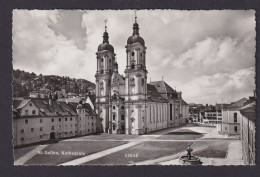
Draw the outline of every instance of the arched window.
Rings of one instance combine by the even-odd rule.
[[[141,80],[141,85],[144,86],[145,81],[143,77]]]
[[[131,69],[134,69],[135,68],[135,64],[133,62],[131,65]]]
[[[117,98],[117,94],[115,92],[113,95],[113,99],[116,99]]]
[[[172,104],[170,104],[170,119],[171,121],[173,116],[172,111]]]
[[[234,121],[236,124],[237,120],[237,113],[234,113]]]
[[[116,116],[117,115],[113,114],[113,120],[115,120]]]
[[[116,125],[114,123],[113,125],[113,130],[117,129],[116,128]]]
[[[121,128],[124,132],[125,126],[124,125],[121,125]]]
[[[130,85],[135,85],[135,79],[134,78],[130,78]]]

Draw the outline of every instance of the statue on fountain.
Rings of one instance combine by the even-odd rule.
[[[186,148],[187,154],[186,156],[182,156],[179,158],[179,162],[184,165],[201,165],[202,163],[198,157],[192,155],[191,153],[193,150],[190,146],[192,145],[190,144],[189,143],[187,150]]]

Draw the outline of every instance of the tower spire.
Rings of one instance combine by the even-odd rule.
[[[107,32],[107,19],[104,20],[105,24],[105,32]]]
[[[135,12],[135,22],[133,26],[133,37],[135,35],[139,35],[139,29],[137,21],[137,14],[136,16],[137,10],[133,11]]]
[[[135,23],[137,23],[137,10],[133,11],[135,12]]]
[[[109,43],[108,37],[109,38],[107,31],[107,19],[104,20],[105,24],[105,32],[103,34],[103,43]]]

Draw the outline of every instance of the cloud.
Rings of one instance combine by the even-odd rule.
[[[255,79],[254,81],[255,73],[255,67],[251,67],[244,69],[238,70],[232,73],[218,73],[210,76],[208,75],[204,75],[197,77],[183,85],[179,83],[178,84],[179,87],[176,89],[183,92],[183,96],[186,101],[190,103],[194,102],[206,104],[215,104],[216,102],[221,103],[229,103],[232,101],[236,101],[243,97],[248,97],[249,95],[253,95],[253,91],[255,88]],[[177,83],[170,82],[172,85]]]
[[[241,89],[249,95],[255,87],[249,84],[246,79],[241,76],[240,79],[231,79],[232,76],[239,71],[254,67],[255,63],[255,11],[251,10],[221,10],[201,11],[163,10],[141,10],[137,12],[140,34],[144,38],[147,49],[146,54],[148,74],[148,78],[152,77],[152,80],[161,80],[162,76],[168,82],[179,89],[183,89],[183,95],[189,95],[184,98],[193,102],[201,100],[196,96],[203,97],[203,102],[210,102],[215,99],[220,99],[211,96],[214,84],[224,85],[228,88],[222,87],[218,87],[219,97],[222,92],[222,97],[229,98],[229,92],[227,90],[232,88]],[[87,79],[95,83],[96,61],[96,54],[98,45],[102,43],[102,37],[104,30],[104,20],[108,18],[108,25],[109,41],[114,47],[119,67],[119,72],[123,75],[126,64],[126,53],[125,48],[128,37],[132,35],[132,26],[134,22],[134,12],[131,10],[115,11],[111,10],[89,10],[85,11],[81,10],[13,10],[13,67],[40,74],[53,74]],[[253,77],[252,75],[243,73],[245,77]],[[246,89],[245,85],[250,85],[250,89]],[[240,90],[235,91],[242,94]],[[202,84],[204,89],[199,86]],[[240,95],[236,94],[237,99]],[[253,78],[248,78],[249,81]],[[202,89],[205,93],[201,92]]]

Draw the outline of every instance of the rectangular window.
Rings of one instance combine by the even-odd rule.
[[[65,118],[65,121],[67,121],[67,118]]]
[[[40,119],[40,123],[42,123],[42,119]]]
[[[24,133],[24,129],[21,129],[21,133]]]
[[[42,139],[42,135],[40,135],[40,139]]]
[[[28,119],[25,119],[25,124],[28,124],[29,120],[28,122]]]
[[[51,130],[54,130],[54,126],[52,126]]]
[[[72,121],[72,118],[70,118],[70,121]]]
[[[61,122],[61,118],[59,118],[59,122]]]
[[[32,106],[32,103],[30,103],[29,106]]]
[[[65,135],[67,135],[67,132],[65,132]]]
[[[40,131],[44,130],[42,129],[44,128],[40,127]]]
[[[25,110],[25,114],[28,115],[28,110]]]
[[[34,128],[31,128],[31,132],[34,132]]]
[[[36,113],[36,111],[34,110],[32,110],[32,114],[35,115]]]
[[[94,125],[92,122],[92,127]]]
[[[25,138],[21,137],[21,141],[24,141],[24,139]]]
[[[52,117],[51,122],[54,122],[54,118],[53,119]]]

